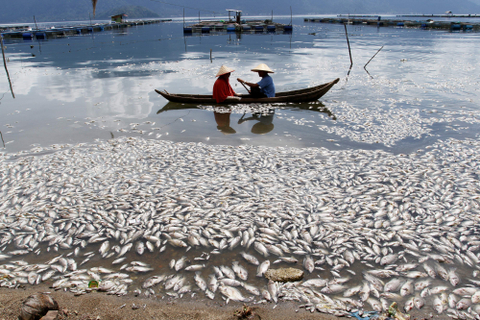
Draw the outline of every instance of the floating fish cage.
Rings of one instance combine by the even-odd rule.
[[[453,31],[460,31],[462,28],[461,24],[451,24],[451,28],[449,28]]]
[[[104,24],[68,26],[55,28],[40,29],[32,30],[29,26],[15,27],[0,26],[0,31],[2,31],[2,36],[6,39],[13,39],[17,38],[27,40],[31,40],[35,37],[37,39],[43,39],[60,37],[64,37],[70,35],[79,35],[87,33],[99,32],[108,30],[131,27],[133,26],[172,21],[172,19],[157,19],[153,20],[148,20],[132,21],[112,24],[108,23]]]
[[[333,23],[356,25],[358,24],[367,25],[374,25],[378,27],[400,27],[426,29],[433,29],[455,31],[480,31],[480,23],[463,23],[457,22],[453,23],[446,21],[434,21],[430,19],[426,21],[408,20],[379,20],[380,17],[376,19],[354,18],[331,18],[315,19],[305,18],[304,22]]]
[[[35,38],[38,40],[43,40],[47,39],[47,35],[46,32],[36,32],[35,34]]]
[[[239,23],[235,23],[232,21],[227,22],[219,21],[202,21],[196,24],[190,25],[183,28],[185,34],[196,33],[227,32],[229,33],[234,32],[241,32],[239,33],[251,32],[260,33],[267,32],[271,33],[272,32],[282,31],[287,33],[292,32],[293,28],[292,25],[286,25],[278,23],[275,23],[269,20],[261,21],[263,20],[252,20],[248,21],[244,20]]]

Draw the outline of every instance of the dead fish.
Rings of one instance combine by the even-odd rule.
[[[480,303],[480,290],[478,291],[476,291],[471,297],[472,303],[476,304]]]
[[[214,274],[210,275],[209,276],[208,285],[208,289],[214,293],[215,293],[217,289],[219,284],[218,283],[217,279]]]
[[[404,281],[398,278],[394,278],[385,284],[384,289],[385,292],[394,292],[398,291],[404,282]]]
[[[445,281],[449,281],[449,275],[445,268],[444,269],[441,265],[437,264],[435,267],[436,272],[438,273],[441,278]]]
[[[269,281],[267,286],[270,293],[270,295],[274,302],[277,303],[278,301],[278,289],[277,285],[274,281],[270,280]]]
[[[218,288],[219,291],[226,297],[231,300],[243,302],[247,302],[249,300],[243,296],[239,290],[233,287],[222,285],[221,284]]]
[[[380,312],[382,311],[382,307],[381,303],[377,300],[371,297],[370,297],[365,301],[368,303],[369,303],[373,310],[378,311],[376,312]]]
[[[435,310],[438,314],[440,314],[444,311],[445,307],[441,299],[437,296],[435,296],[433,301],[433,305]]]
[[[220,284],[224,284],[225,285],[234,287],[238,287],[243,285],[243,283],[237,280],[228,278],[224,278],[219,280]]]
[[[436,273],[433,267],[426,263],[424,263],[423,266],[428,275],[432,278],[435,278],[436,277]]]
[[[396,261],[398,260],[398,254],[390,254],[381,258],[380,263],[380,265],[388,265],[392,264]]]
[[[205,268],[205,264],[194,264],[196,265],[192,265],[185,267],[186,272],[187,271],[198,271],[204,268]]]
[[[199,272],[196,272],[195,276],[194,278],[195,282],[199,288],[203,291],[205,291],[207,289],[207,285],[206,281],[202,278]]]
[[[152,287],[158,284],[164,280],[165,279],[165,275],[160,275],[156,276],[153,276],[145,280],[142,286],[145,289]]]
[[[420,280],[416,282],[415,281],[414,288],[415,286],[415,291],[421,291],[425,288],[431,285],[431,281],[430,279],[426,279],[424,280]]]
[[[226,277],[234,280],[235,278],[235,273],[232,269],[227,266],[222,265],[221,267],[220,265],[220,269],[224,276],[226,276]]]
[[[143,254],[145,250],[145,245],[142,241],[138,241],[136,245],[135,249],[137,253],[137,254],[142,255],[143,255]]]
[[[415,305],[414,304],[414,297],[412,297],[408,299],[405,302],[404,309],[406,313],[407,311],[407,313],[413,309]]]
[[[456,274],[455,270],[456,270],[455,268],[451,268],[448,273],[449,280],[452,285],[452,286],[456,286],[460,281],[460,279],[458,275]]]
[[[369,297],[371,290],[368,282],[367,281],[363,281],[363,284],[361,289],[359,292],[359,294],[361,301],[366,301]]]
[[[456,305],[456,309],[459,310],[467,309],[471,306],[472,302],[471,299],[466,298],[462,298],[464,299],[459,300]]]
[[[258,288],[252,285],[246,284],[248,283],[243,283],[243,287],[250,293],[258,296],[259,295],[261,294]]]
[[[413,285],[413,281],[412,280],[408,280],[408,281],[404,283],[400,289],[400,292],[401,296],[407,296],[413,293],[414,289]]]
[[[408,264],[398,265],[395,269],[395,271],[400,272],[404,272],[409,271],[418,267],[418,264],[414,263],[410,263],[412,264]]]
[[[254,244],[254,249],[265,257],[268,257],[268,251],[266,247],[260,242],[259,241],[255,241]]]
[[[448,296],[448,304],[450,308],[455,309],[458,301],[459,301],[459,299],[455,294],[451,293]]]
[[[303,261],[303,264],[306,270],[310,273],[312,273],[314,271],[315,265],[313,259],[312,260],[311,256],[307,255],[307,257],[306,255]]]
[[[416,308],[420,310],[425,304],[425,299],[418,295],[416,295],[414,299],[414,304]]]
[[[252,255],[248,254],[244,252],[240,252],[240,253],[245,260],[250,263],[258,266],[260,263],[256,257]]]
[[[132,267],[128,267],[124,270],[126,270],[130,272],[148,272],[154,270],[154,269],[150,267],[140,266],[130,266]]]
[[[311,279],[307,280],[302,283],[302,286],[311,287],[315,287],[319,288],[327,286],[328,280],[319,278],[316,279]],[[352,295],[346,295],[348,296],[343,295],[346,297],[350,296]]]
[[[248,273],[247,269],[240,265],[239,262],[235,261],[233,261],[232,264],[232,268],[235,273],[241,280],[246,281],[248,278]]]
[[[103,242],[101,246],[100,247],[99,252],[102,257],[104,257],[106,255],[110,248],[110,244],[108,240],[104,242]]]
[[[175,262],[175,267],[174,267],[177,272],[185,268],[187,261],[187,257],[185,256],[183,256]]]
[[[264,273],[268,270],[270,266],[270,261],[268,260],[266,260],[260,264],[257,269],[257,273],[256,276],[259,277],[263,277]]]

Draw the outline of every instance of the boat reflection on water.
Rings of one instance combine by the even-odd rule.
[[[257,121],[251,128],[251,133],[256,134],[267,134],[275,128],[273,123],[276,110],[285,110],[303,112],[318,112],[323,113],[333,120],[336,120],[335,115],[322,103],[318,101],[313,103],[296,103],[268,105],[263,104],[253,105],[233,105],[211,106],[179,103],[173,102],[169,102],[162,108],[157,111],[157,115],[169,111],[190,110],[194,109],[208,111],[213,111],[214,118],[217,125],[216,129],[227,135],[234,134],[238,132],[232,127],[230,118],[232,113],[239,114],[243,114],[237,123],[238,125],[250,121]]]

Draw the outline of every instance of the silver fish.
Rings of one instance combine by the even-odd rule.
[[[270,291],[270,295],[274,302],[277,303],[278,301],[278,289],[277,285],[274,281],[270,280],[269,281],[267,286],[268,288],[269,293]]]
[[[260,264],[257,269],[257,273],[256,276],[259,277],[263,277],[264,273],[269,269],[270,265],[270,260],[266,260]]]
[[[449,280],[452,285],[452,286],[456,286],[459,282],[460,284],[460,279],[458,275],[456,274],[455,270],[456,270],[455,268],[451,268],[448,272],[448,274]]]
[[[248,254],[244,252],[240,252],[240,253],[245,260],[250,263],[258,266],[260,263],[256,257],[252,255]]]
[[[232,264],[232,268],[235,273],[241,280],[246,281],[248,278],[248,272],[246,268],[239,264],[239,262],[235,261],[233,261]]]
[[[312,260],[311,256],[307,255],[304,259],[303,262],[304,268],[310,273],[312,273],[314,271],[315,265],[313,259]]]
[[[199,288],[203,291],[205,291],[207,289],[207,285],[206,281],[202,278],[199,272],[196,272],[195,276],[194,278],[195,282]]]
[[[400,289],[400,292],[401,296],[407,296],[413,293],[414,289],[413,285],[413,281],[412,280],[408,280],[408,281],[404,283]]]
[[[226,297],[231,300],[243,302],[247,302],[249,300],[243,296],[239,290],[233,287],[222,285],[221,284],[218,288],[219,291]]]

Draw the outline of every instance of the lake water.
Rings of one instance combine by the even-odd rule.
[[[214,273],[212,266],[229,265],[233,259],[242,262],[253,276],[257,267],[246,263],[240,255],[242,249],[262,260],[284,255],[304,261],[307,279],[323,278],[331,280],[323,292],[334,295],[358,286],[366,309],[379,308],[375,303],[400,302],[402,307],[422,295],[426,307],[417,312],[446,314],[448,294],[471,297],[474,306],[479,306],[472,293],[456,292],[455,274],[462,280],[460,286],[477,288],[479,249],[478,215],[480,208],[478,135],[480,119],[479,96],[479,34],[351,25],[347,27],[353,62],[351,69],[344,25],[308,23],[295,16],[292,33],[249,34],[223,33],[183,36],[181,20],[44,41],[6,41],[6,56],[15,99],[12,95],[5,72],[0,74],[0,129],[4,145],[0,166],[0,236],[0,259],[6,263],[20,259],[29,264],[57,264],[56,280],[79,268],[111,268],[117,272],[129,272],[131,282],[114,281],[120,296],[126,286],[148,293],[178,297],[183,294],[158,287],[152,292],[141,285],[152,273],[175,274],[167,263],[185,256],[200,270],[204,278]],[[177,93],[211,93],[216,74],[222,63],[236,70],[229,81],[239,94],[246,90],[233,79],[240,77],[253,83],[259,76],[249,70],[264,62],[272,69],[277,92],[303,88],[341,79],[319,102],[266,105],[236,105],[230,109],[169,103],[153,89]],[[393,297],[369,276],[379,269],[394,271],[405,289]],[[34,272],[1,278],[0,285],[10,286],[39,281]],[[138,259],[155,269],[146,274],[132,269]],[[266,289],[265,278],[250,276],[249,284]],[[178,271],[194,288],[194,272]],[[282,295],[290,298],[295,289],[284,285]],[[66,282],[71,290],[82,290],[81,284]],[[464,307],[452,305],[449,316]],[[277,261],[276,266],[290,266],[287,261]],[[301,294],[315,301],[306,288]],[[425,274],[429,266],[434,269],[434,276]],[[290,17],[274,20],[288,24]],[[316,261],[310,270],[310,255]],[[199,244],[197,238],[208,242]]]
[[[164,23],[45,41],[18,41],[6,43],[9,69],[16,99],[11,97],[6,75],[0,78],[2,89],[1,129],[8,153],[53,144],[87,142],[127,135],[140,135],[151,138],[235,145],[246,144],[274,146],[345,148],[379,148],[396,152],[408,152],[429,144],[440,137],[474,137],[477,131],[478,105],[478,34],[360,26],[347,26],[354,64],[349,75],[350,59],[343,25],[308,23],[295,17],[293,34],[226,34],[183,36],[181,22]],[[245,89],[235,80],[238,76],[251,82],[259,80],[258,75],[248,70],[260,63],[266,63],[276,72],[273,76],[278,91],[308,87],[340,78],[340,82],[316,104],[288,105],[275,106],[272,130],[264,134],[252,134],[254,119],[237,124],[245,111],[245,118],[251,118],[251,109],[238,108],[230,115],[230,124],[235,133],[226,135],[219,131],[212,111],[193,108],[170,110],[166,100],[157,94],[154,89],[177,93],[210,93],[215,79],[215,75],[221,65],[225,64],[236,70],[231,77],[231,84],[238,93],[245,93]],[[382,46],[384,47],[367,66],[368,74],[363,67]],[[289,19],[277,20],[288,24]],[[316,112],[319,105],[324,112]]]

